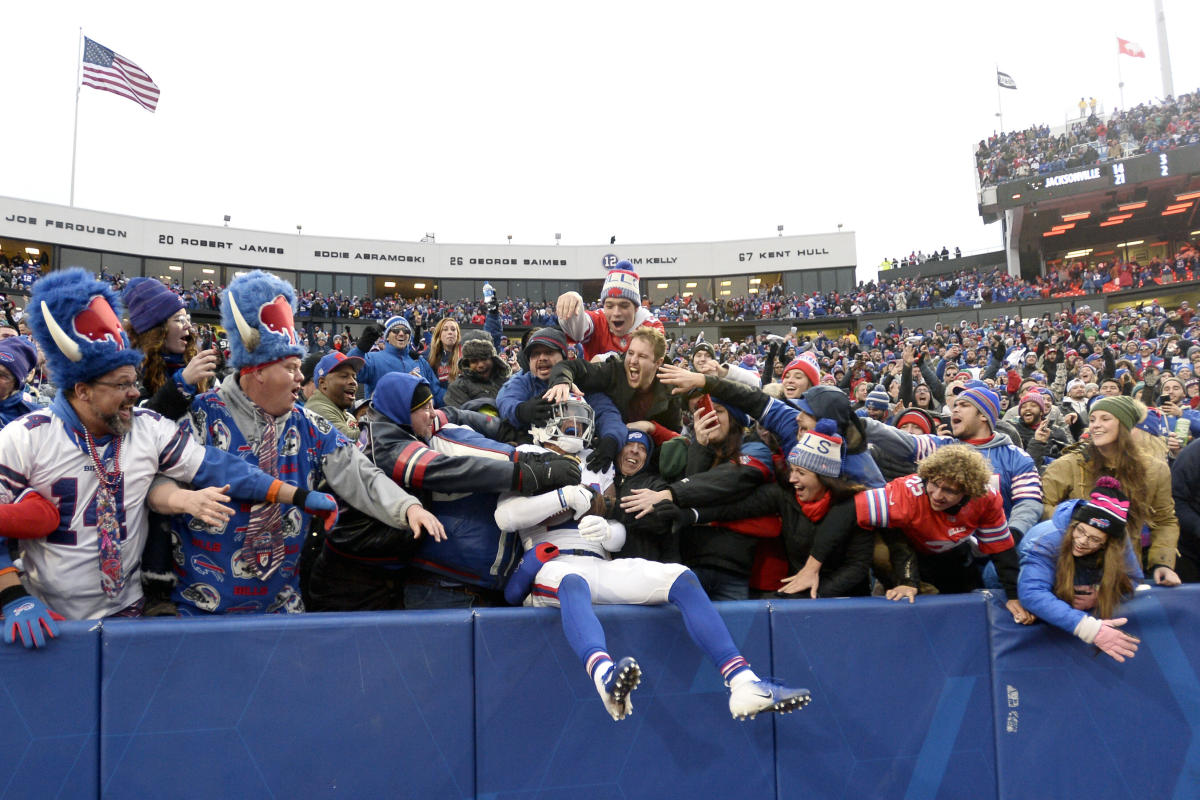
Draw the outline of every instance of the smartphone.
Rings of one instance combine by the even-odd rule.
[[[1161,406],[1172,401],[1169,395],[1161,395],[1158,401],[1158,405]]]
[[[697,417],[702,413],[712,413],[714,410],[710,395],[706,394],[702,394],[697,402],[696,411],[697,409]]]

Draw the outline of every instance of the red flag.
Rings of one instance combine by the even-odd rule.
[[[1118,37],[1118,44],[1119,54],[1122,54],[1137,58],[1145,58],[1145,52],[1137,43]]]

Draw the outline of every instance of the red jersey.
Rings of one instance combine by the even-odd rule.
[[[857,520],[860,526],[867,528],[893,528],[902,530],[914,547],[925,553],[947,552],[969,537],[974,536],[982,553],[990,555],[1010,549],[1016,545],[1009,531],[1001,497],[995,487],[989,487],[988,495],[970,500],[953,515],[933,510],[925,494],[923,481],[916,474],[892,480],[883,487],[859,493],[855,498]]]
[[[620,337],[613,335],[602,310],[596,309],[586,311],[562,323],[562,328],[572,340],[581,344],[583,348],[585,360],[590,360],[597,355],[611,353],[624,354],[628,348],[630,339],[629,333]],[[636,310],[634,323],[630,331],[642,326],[654,328],[665,334],[662,323],[642,306]]]

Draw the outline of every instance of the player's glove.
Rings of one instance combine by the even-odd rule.
[[[516,417],[525,427],[541,426],[550,420],[553,412],[553,404],[539,396],[530,399],[518,404],[515,410]]]
[[[293,504],[301,507],[307,512],[323,519],[326,532],[330,531],[337,521],[339,515],[337,501],[331,494],[305,490],[297,488]]]
[[[578,530],[582,538],[588,541],[603,544],[607,538],[609,533],[609,522],[600,516],[588,514],[582,517],[578,522]]]
[[[588,487],[578,484],[561,487],[558,491],[560,501],[565,509],[572,510],[574,519],[578,519],[591,510],[595,493]]]
[[[22,586],[17,585],[0,592],[0,605],[3,611],[4,643],[13,644],[19,639],[26,649],[45,646],[47,634],[51,639],[57,637],[59,633],[57,622],[65,618],[49,609],[37,598],[28,594]]]
[[[555,545],[548,543],[541,543],[533,550],[525,553],[521,561],[505,586],[504,593],[506,601],[511,605],[521,605],[528,594],[535,578],[542,565],[558,556],[558,549]]]
[[[567,487],[579,484],[581,477],[581,471],[579,465],[574,459],[558,456],[542,459],[523,458],[526,454],[518,453],[518,459],[515,465],[512,488],[526,495],[540,494],[561,487]]]
[[[620,450],[621,444],[611,437],[602,437],[587,459],[586,464],[589,470],[598,473],[603,473],[611,467]]]

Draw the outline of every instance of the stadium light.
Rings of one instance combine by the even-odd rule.
[[[395,281],[385,281],[384,284],[383,284],[385,288],[394,288],[397,286],[396,285]]]
[[[696,283],[698,282],[688,282],[685,284],[685,288],[696,288],[698,284]]]
[[[1187,206],[1182,208],[1174,208],[1163,211],[1161,215],[1164,216],[1174,215],[1184,213],[1190,209]]]
[[[1069,259],[1087,255],[1093,252],[1093,248],[1088,248],[1084,249],[1072,251],[1065,254],[1064,258]]]
[[[301,235],[302,227],[303,226],[298,224],[296,225],[297,235]]]
[[[561,233],[556,233],[554,234],[555,240],[555,246],[559,245],[561,238]]]
[[[1062,215],[1062,222],[1070,222],[1074,221],[1085,220],[1089,218],[1091,214],[1090,210],[1089,211],[1079,212]]]
[[[202,268],[202,272],[203,274],[207,274],[211,275],[216,273],[214,268]]]
[[[668,288],[669,284],[667,283],[657,283],[656,286],[657,289],[664,289]]]
[[[507,243],[511,245],[512,238],[512,234],[508,234],[507,237]]]
[[[1106,221],[1111,222],[1122,222],[1132,217],[1134,215],[1131,213],[1125,213],[1127,214],[1114,215],[1110,216]]]
[[[422,290],[426,288],[426,284],[424,283],[414,283],[413,285],[414,289],[417,289]]]
[[[1099,227],[1108,227],[1116,225],[1122,224],[1127,220],[1123,219],[1115,219],[1100,223]]]
[[[182,266],[178,265],[169,265],[169,270],[174,271],[182,271]]]
[[[1146,207],[1148,201],[1144,201],[1130,202],[1131,203],[1118,204],[1118,209],[1123,212],[1137,210]]]
[[[1183,194],[1176,195],[1175,198],[1176,202],[1181,202],[1187,200],[1192,200],[1200,198],[1200,191],[1196,191]]]
[[[1164,210],[1171,211],[1189,208],[1192,204],[1191,200],[1186,202],[1172,204],[1168,206]]]
[[[1075,222],[1068,223],[1057,225],[1052,227],[1051,230],[1060,231],[1064,231],[1069,230],[1074,228],[1076,224]]]
[[[40,250],[38,248],[30,247],[26,247],[25,252],[29,255],[36,256],[40,254]]]
[[[1144,244],[1144,240],[1135,240],[1119,244],[1117,247],[1130,247]]]
[[[231,216],[227,214],[223,216],[224,222],[224,227],[228,227],[231,220]]]
[[[1051,229],[1053,230],[1047,231],[1042,234],[1044,238],[1052,236],[1063,235],[1065,232],[1065,230],[1055,230]]]

